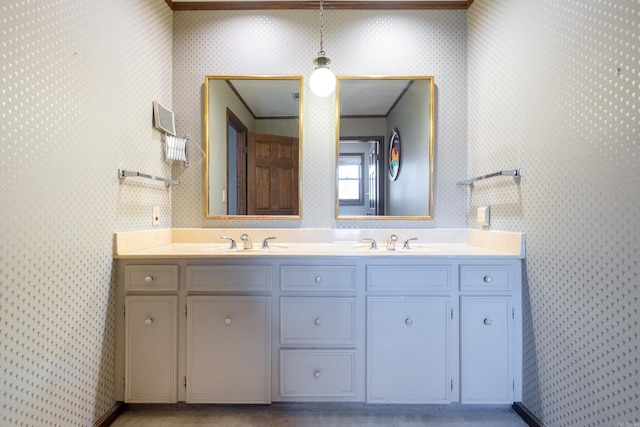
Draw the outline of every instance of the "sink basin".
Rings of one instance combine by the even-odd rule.
[[[286,246],[278,246],[274,245],[264,249],[261,247],[255,247],[251,249],[244,249],[243,247],[239,247],[235,249],[231,249],[228,245],[210,245],[208,246],[204,246],[200,248],[200,251],[212,253],[231,254],[258,254],[262,253],[264,254],[269,253],[278,252],[287,248]]]
[[[224,252],[228,250],[230,250],[228,245],[209,245],[207,246],[203,246],[197,249],[201,250],[199,251],[208,252]]]
[[[421,253],[426,252],[432,252],[437,250],[433,248],[428,246],[418,245],[411,245],[410,249],[399,248],[398,247],[397,252],[407,253],[414,252],[419,252]]]
[[[398,245],[395,251],[391,250],[387,250],[385,246],[378,245],[378,249],[371,249],[369,244],[364,244],[362,245],[357,245],[352,247],[353,250],[360,252],[369,252],[373,254],[378,253],[384,253],[391,254],[396,253],[403,254],[420,253],[433,252],[437,250],[433,248],[428,246],[418,245],[411,245],[410,249],[403,249],[401,245]]]

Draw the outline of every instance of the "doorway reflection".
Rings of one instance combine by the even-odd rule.
[[[383,163],[384,159],[384,136],[372,137],[368,136],[356,137],[341,138],[339,145],[340,149],[338,171],[338,193],[339,197],[338,216],[379,216],[385,214],[384,195]]]

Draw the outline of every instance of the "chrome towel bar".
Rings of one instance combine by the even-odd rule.
[[[474,182],[485,179],[500,176],[510,176],[514,178],[518,179],[522,176],[520,169],[515,169],[511,170],[505,170],[485,175],[473,178],[458,182],[457,185],[467,185],[473,187]]]
[[[161,181],[165,183],[165,186],[169,187],[173,185],[178,185],[180,181],[177,181],[170,179],[156,176],[139,172],[129,171],[122,169],[118,169],[118,175],[119,179],[124,179],[128,177],[140,177],[157,181]]]

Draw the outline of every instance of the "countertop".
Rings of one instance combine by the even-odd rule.
[[[525,255],[525,235],[520,233],[466,229],[377,229],[373,230],[335,229],[224,229],[207,228],[203,229],[166,229],[114,233],[114,258],[121,259],[178,258],[298,257],[318,256],[330,257],[503,257],[524,259]],[[253,249],[244,249],[239,237],[243,233],[247,233],[253,241]],[[395,251],[386,249],[387,240],[392,233],[399,237]],[[377,240],[378,250],[370,250],[370,243],[361,240],[368,237]],[[224,236],[235,238],[238,249],[230,249],[229,241],[220,238]],[[277,239],[269,241],[269,249],[261,249],[263,239],[273,236]],[[418,238],[409,242],[411,249],[402,249],[404,241],[414,237]]]

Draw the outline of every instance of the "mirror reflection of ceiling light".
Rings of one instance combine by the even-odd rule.
[[[325,97],[333,93],[336,85],[336,78],[335,76],[328,66],[331,62],[323,49],[323,35],[324,19],[323,0],[320,0],[320,50],[317,57],[313,61],[316,67],[310,77],[310,86],[313,93],[319,97]]]

